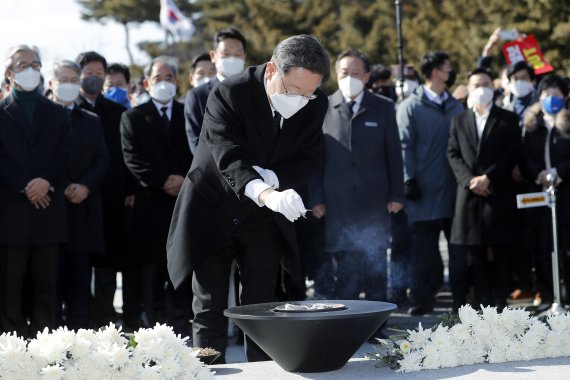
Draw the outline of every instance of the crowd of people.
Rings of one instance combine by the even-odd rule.
[[[43,84],[41,56],[37,48],[22,44],[11,48],[6,57],[0,117],[0,331],[31,337],[46,327],[95,328],[119,320],[126,332],[165,321],[179,334],[193,336],[194,346],[212,347],[225,354],[228,330],[223,311],[231,302],[251,303],[305,299],[307,279],[314,281],[315,298],[380,300],[408,305],[411,316],[433,313],[435,296],[444,283],[444,265],[439,246],[442,232],[448,242],[450,286],[454,310],[467,303],[503,307],[509,302],[532,300],[536,306],[552,304],[552,228],[549,208],[517,209],[515,195],[556,187],[560,257],[564,284],[570,283],[570,123],[568,79],[557,75],[538,76],[525,60],[503,67],[497,79],[491,70],[495,47],[501,43],[497,29],[462,85],[456,86],[452,58],[443,51],[426,52],[417,68],[407,64],[399,81],[391,67],[371,63],[361,51],[347,47],[334,61],[338,89],[327,97],[319,88],[329,75],[329,57],[316,38],[297,35],[279,43],[268,63],[246,68],[247,39],[237,30],[229,27],[216,33],[212,50],[193,59],[188,79],[191,88],[182,103],[176,100],[179,72],[175,57],[157,56],[145,67],[143,79],[132,78],[128,67],[119,63],[109,64],[98,52],[83,52],[74,60],[61,60],[45,71],[47,81]],[[119,271],[122,275],[122,316],[113,307]],[[246,338],[248,360],[264,360],[265,354]]]

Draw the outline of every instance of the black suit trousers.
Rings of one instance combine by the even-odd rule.
[[[211,347],[221,352],[220,363],[224,362],[227,340],[227,319],[223,316],[223,312],[227,307],[228,292],[231,266],[234,259],[237,261],[242,288],[240,298],[242,305],[277,301],[275,292],[279,270],[282,248],[285,243],[271,214],[267,209],[259,209],[239,225],[230,239],[219,249],[211,253],[207,259],[194,270],[192,283],[194,320],[193,321],[193,345],[200,347]],[[268,356],[246,336],[245,348],[248,361],[270,360]]]
[[[59,246],[55,244],[42,244],[40,245],[0,245],[0,331],[5,332],[15,332],[22,337],[35,337],[36,333],[47,327],[51,329],[56,327],[58,316],[58,288]],[[31,322],[28,328],[24,311],[24,299],[31,299]],[[32,294],[25,294],[26,284],[26,279],[32,282],[30,288]]]

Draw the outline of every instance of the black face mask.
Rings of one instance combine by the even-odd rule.
[[[83,79],[81,83],[81,87],[87,94],[92,95],[96,95],[100,93],[103,87],[104,81],[105,80],[97,76],[91,76]]]
[[[454,70],[452,70],[448,72],[448,78],[445,82],[446,86],[449,88],[451,88],[455,82],[456,78],[456,74]]]

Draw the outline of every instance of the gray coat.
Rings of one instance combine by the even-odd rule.
[[[324,170],[318,184],[312,187],[311,204],[325,203],[326,209],[325,226],[326,230],[326,251],[355,250],[376,250],[386,245],[389,237],[389,216],[386,205],[390,202],[404,202],[402,159],[395,115],[394,104],[386,98],[365,91],[359,110],[349,119],[348,106],[339,90],[329,97],[329,106],[323,126],[325,146]]]
[[[441,107],[428,100],[424,92],[421,85],[413,94],[398,106],[397,119],[401,142],[404,164],[404,180],[415,178],[422,195],[419,201],[408,201],[406,208],[410,223],[421,221],[427,221],[453,217],[456,184],[455,178],[450,168],[447,158],[447,146],[449,138],[451,121],[453,117],[463,111],[463,106],[456,100],[449,96]]]

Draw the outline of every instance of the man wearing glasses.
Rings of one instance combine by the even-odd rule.
[[[228,284],[232,260],[237,260],[242,283],[241,304],[249,304],[274,301],[280,262],[302,284],[298,269],[299,261],[293,222],[306,212],[302,198],[292,189],[302,186],[322,163],[322,126],[328,103],[327,98],[318,87],[329,77],[329,57],[318,40],[307,34],[284,39],[275,49],[270,62],[247,70],[218,84],[212,91],[208,100],[201,137],[203,141],[198,145],[191,168],[184,182],[175,207],[167,244],[169,273],[174,286],[179,286],[193,274],[194,311],[193,332],[194,346],[211,347],[222,352],[219,363],[225,362],[227,331],[223,311],[227,306]],[[270,359],[246,337],[246,355],[250,361]]]
[[[30,337],[47,327],[56,328],[58,312],[57,291],[58,245],[67,242],[68,236],[63,182],[70,155],[70,121],[67,111],[39,94],[41,61],[38,50],[25,45],[19,45],[10,49],[5,61],[5,78],[10,82],[11,94],[0,102],[0,294],[0,332],[15,332],[21,337]],[[32,297],[32,307],[29,327],[23,312],[23,297]],[[24,294],[25,282],[31,280],[32,294]]]

